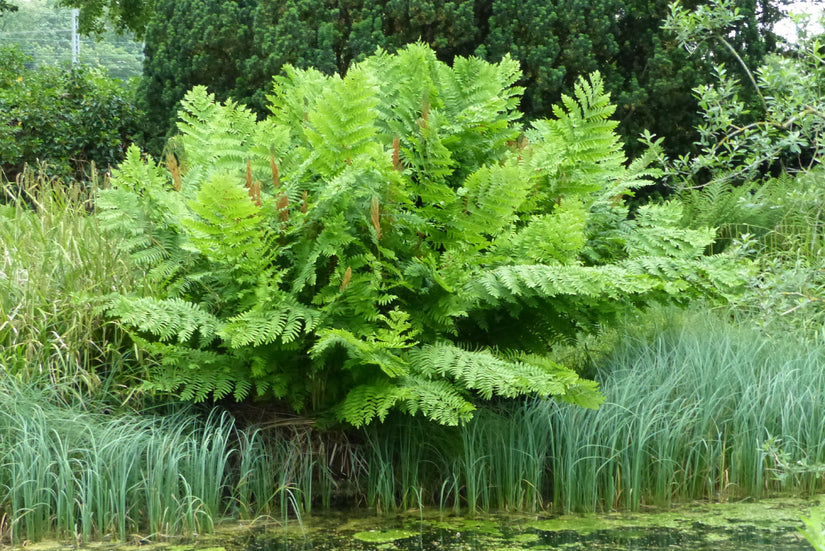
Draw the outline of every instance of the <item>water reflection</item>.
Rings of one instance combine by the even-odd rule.
[[[332,515],[305,521],[301,528],[293,524],[286,530],[268,530],[255,533],[246,544],[246,551],[362,550],[441,551],[531,550],[598,551],[629,550],[662,551],[669,550],[708,551],[810,551],[809,547],[798,533],[799,517],[807,512],[800,504],[769,502],[761,504],[750,504],[734,509],[715,508],[711,505],[675,513],[576,517],[522,516],[485,516],[469,520],[432,513],[423,518],[396,517],[385,518]]]

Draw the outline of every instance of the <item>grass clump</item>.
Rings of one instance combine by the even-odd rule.
[[[781,440],[785,454],[817,463],[825,460],[825,427],[819,422],[825,414],[825,372],[821,370],[825,349],[821,343],[799,339],[779,339],[710,315],[694,314],[660,328],[651,339],[625,330],[623,342],[606,365],[601,380],[607,399],[600,411],[589,413],[553,403],[543,404],[552,434],[550,454],[554,502],[565,510],[638,509],[642,503],[668,504],[675,499],[722,499],[745,496],[759,497],[776,491],[813,492],[822,487],[822,478],[814,473],[778,478],[770,444]]]
[[[120,251],[117,240],[101,232],[95,217],[88,214],[97,183],[93,181],[90,186],[70,185],[46,176],[44,171],[27,170],[14,182],[0,184],[0,363],[6,373],[24,380],[47,381],[49,389],[57,393],[75,393],[86,396],[114,392],[126,394],[133,387],[139,363],[123,332],[105,318],[94,306],[100,297],[121,288],[140,288],[141,281]]]
[[[553,400],[505,405],[481,413],[460,429],[433,431],[431,427],[393,421],[390,426],[378,427],[368,440],[371,504],[386,508],[415,506],[415,499],[447,508],[531,510],[546,508],[562,511],[637,510],[644,505],[669,505],[674,501],[699,499],[722,500],[741,497],[760,497],[781,492],[812,493],[823,489],[823,469],[786,469],[789,464],[819,465],[825,460],[825,387],[825,346],[816,340],[780,339],[713,314],[655,311],[644,324],[629,324],[619,335],[620,344],[601,366],[598,377],[607,402],[596,412]]]
[[[203,423],[196,416],[183,413],[164,416],[133,413],[105,414],[66,404],[56,404],[42,391],[32,386],[23,386],[7,376],[0,378],[0,437],[4,444],[0,450],[0,511],[9,518],[4,535],[13,541],[36,541],[49,534],[79,542],[111,535],[121,541],[136,533],[158,536],[208,532],[224,508],[223,497],[227,480],[224,468],[231,453],[226,444],[235,427],[227,416],[211,417]]]
[[[258,428],[239,429],[233,416],[216,408],[206,415],[189,407],[172,411],[112,412],[103,404],[85,400],[82,406],[55,401],[54,396],[36,385],[22,384],[5,375],[0,376],[0,513],[0,541],[35,541],[52,536],[80,543],[106,538],[127,541],[135,534],[153,540],[210,533],[223,518],[275,517],[285,522],[309,512],[313,498],[320,493],[312,485],[323,485],[326,466],[335,462],[313,454],[307,430],[265,432]]]

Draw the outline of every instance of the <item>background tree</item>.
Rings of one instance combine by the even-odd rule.
[[[231,96],[248,102],[255,92],[245,83],[250,81],[241,71],[245,61],[254,54],[251,48],[253,38],[250,24],[255,0],[181,0],[158,3],[155,17],[146,29],[145,44],[144,77],[139,86],[139,100],[146,115],[145,129],[147,134],[144,139],[151,147],[154,139],[163,138],[170,125],[170,118],[185,93],[196,84],[206,85],[223,100]]]
[[[27,165],[34,165],[41,161],[49,163],[46,171],[49,175],[82,179],[92,161],[101,169],[120,162],[137,126],[138,115],[133,105],[131,94],[116,80],[109,78],[102,70],[83,65],[64,68],[48,65],[38,68],[30,68],[32,58],[25,56],[17,47],[0,47],[0,146],[0,173],[12,181]]]
[[[12,12],[17,11],[18,7],[15,5],[11,4],[5,0],[0,0],[0,18],[4,12]]]
[[[60,4],[67,7],[76,8],[80,10],[79,24],[82,34],[89,34],[105,32],[111,25],[120,33],[132,32],[139,39],[141,39],[148,23],[155,12],[156,0],[61,0]]]
[[[623,123],[619,130],[632,149],[643,128],[668,137],[668,150],[686,152],[694,141],[697,105],[691,88],[710,80],[711,62],[732,61],[733,57],[720,49],[713,58],[687,53],[661,25],[668,14],[668,0],[534,0],[526,3],[512,0],[329,0],[322,2],[303,0],[257,0],[189,2],[158,0],[156,14],[147,27],[145,103],[156,111],[152,127],[164,132],[171,127],[177,103],[194,84],[205,84],[221,99],[232,96],[263,116],[272,77],[287,63],[300,68],[315,67],[325,73],[345,73],[350,63],[373,53],[378,46],[391,51],[419,39],[435,49],[440,60],[449,61],[456,55],[476,55],[495,62],[508,53],[520,62],[524,75],[521,84],[527,88],[521,108],[529,119],[546,116],[563,91],[570,91],[577,77],[598,69],[617,104],[617,116]],[[735,23],[730,39],[749,63],[758,63],[777,43],[769,28],[782,16],[779,7],[785,0],[737,0],[742,18]],[[688,9],[706,2],[691,2]]]
[[[0,45],[16,45],[27,55],[31,57],[34,65],[70,63],[72,59],[71,38],[71,9],[59,6],[57,0],[28,0],[20,4],[20,9],[0,18]],[[109,27],[92,37],[86,36],[81,37],[79,62],[88,65],[104,67],[112,77],[124,80],[142,75],[143,44],[135,41],[130,33],[118,34]]]

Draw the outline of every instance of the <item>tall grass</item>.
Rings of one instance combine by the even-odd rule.
[[[314,438],[307,429],[265,433],[256,428],[239,429],[230,415],[215,411],[206,417],[190,409],[159,415],[148,411],[110,414],[89,411],[99,409],[89,402],[82,408],[54,402],[55,398],[36,386],[19,384],[0,369],[0,519],[0,540],[35,541],[48,535],[79,542],[109,537],[125,542],[135,534],[152,539],[208,533],[224,518],[254,518],[262,516],[289,521],[309,512],[312,500],[323,500],[323,491],[312,489],[323,484],[324,473],[317,464],[329,466],[336,462],[328,456],[323,460],[317,445],[307,447],[306,438]]]
[[[625,329],[619,346],[602,368],[599,377],[607,401],[597,412],[554,401],[540,401],[480,412],[473,421],[457,429],[422,430],[409,428],[409,421],[380,429],[369,439],[370,471],[383,473],[369,490],[382,496],[381,503],[402,505],[406,487],[422,487],[430,502],[445,507],[459,505],[473,511],[485,508],[535,510],[544,507],[567,511],[636,509],[649,504],[668,505],[675,500],[756,497],[782,491],[809,493],[824,489],[822,469],[796,469],[791,477],[782,475],[783,462],[815,464],[825,463],[825,347],[822,343],[802,338],[777,339],[707,313],[672,318],[647,331]],[[439,457],[439,461],[423,463],[421,449],[426,457]],[[777,461],[777,446],[785,459]]]
[[[766,446],[773,438],[781,440],[784,452],[794,458],[815,463],[825,461],[825,426],[819,421],[825,417],[825,347],[820,343],[790,336],[782,340],[765,336],[758,331],[726,322],[709,315],[693,315],[658,331],[652,339],[625,332],[623,342],[605,367],[602,383],[608,402],[598,411],[592,412],[548,402],[542,406],[553,435],[550,466],[555,502],[566,509],[637,508],[643,503],[669,503],[674,499],[754,497],[781,490],[812,492],[822,487],[818,475],[800,475],[796,480],[782,482],[772,470],[776,467]]]
[[[461,427],[438,427],[420,420],[406,417],[391,418],[386,424],[372,427],[366,431],[364,452],[367,464],[367,485],[368,505],[379,510],[411,509],[431,504],[443,509],[467,510],[471,513],[487,510],[537,511],[543,507],[549,437],[544,411],[538,402],[517,404],[480,410],[472,421]]]
[[[200,423],[195,416],[182,414],[160,417],[132,414],[106,415],[52,404],[39,392],[24,388],[6,376],[0,386],[0,469],[0,510],[9,517],[8,535],[13,541],[36,540],[53,533],[60,537],[82,540],[111,535],[123,541],[132,533],[173,534],[197,533],[211,528],[212,506],[210,488],[221,490],[223,477],[213,479],[214,471],[204,467],[225,460],[225,446],[202,446],[204,440],[227,439],[234,426],[224,418]]]
[[[93,307],[99,297],[125,287],[134,288],[140,284],[138,277],[119,250],[117,241],[101,233],[94,217],[88,215],[97,183],[94,179],[86,188],[78,184],[68,185],[27,169],[14,183],[0,182],[0,360],[6,371],[25,380],[48,378],[52,391],[60,393],[77,393],[88,396],[114,390],[127,393],[138,363],[122,332],[113,324],[106,321]]]

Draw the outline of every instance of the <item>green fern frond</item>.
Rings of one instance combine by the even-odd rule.
[[[201,402],[210,398],[219,399],[234,391],[243,398],[249,390],[248,384],[242,383],[238,387],[238,382],[243,380],[243,372],[238,370],[233,358],[213,351],[195,349],[185,346],[149,341],[135,336],[134,342],[145,351],[160,358],[152,369],[152,376],[143,383],[142,388],[148,392],[176,393],[181,399]]]
[[[638,209],[633,230],[628,229],[625,236],[626,246],[629,256],[651,255],[663,257],[698,258],[714,242],[715,232],[709,228],[699,229],[686,229],[679,226],[682,215],[681,205],[675,202],[671,202],[659,205],[644,205]]]
[[[482,167],[467,178],[462,187],[457,190],[457,199],[462,203],[464,216],[458,217],[454,223],[458,232],[457,240],[474,244],[479,243],[488,244],[487,236],[495,236],[518,220],[518,214],[533,186],[533,182],[523,172],[519,163],[515,159],[507,163]]]
[[[577,82],[575,99],[568,96],[563,97],[564,108],[556,106],[554,110],[555,120],[536,121],[526,135],[533,147],[528,161],[532,169],[544,175],[546,188],[542,192],[546,200],[554,201],[560,196],[577,195],[583,198],[608,186],[624,173],[623,166],[625,158],[615,129],[618,123],[607,118],[612,113],[608,94],[604,93],[602,80],[598,73],[590,75],[590,82],[582,78]]]
[[[476,407],[468,400],[462,394],[455,386],[446,381],[429,379],[425,377],[412,376],[404,378],[400,391],[403,401],[401,408],[409,414],[414,415],[420,411],[423,415],[433,421],[443,425],[456,426],[471,419]]]
[[[228,342],[229,346],[236,349],[248,346],[260,346],[272,343],[279,339],[285,344],[295,341],[301,333],[309,335],[313,333],[320,321],[321,317],[319,311],[297,304],[284,304],[278,309],[272,306],[248,311],[227,319],[221,330],[221,338]]]
[[[410,130],[415,127],[422,114],[422,105],[427,104],[432,108],[439,109],[443,104],[440,91],[435,83],[436,69],[439,63],[432,49],[420,43],[406,45],[394,55],[389,55],[380,48],[377,53],[360,64],[362,69],[376,75],[384,75],[384,78],[374,80],[380,91],[380,97],[386,99],[375,106],[380,115],[376,122],[389,140],[388,145],[396,135],[402,142]]]
[[[380,335],[374,337],[360,338],[351,332],[343,329],[326,329],[318,332],[318,340],[309,352],[313,359],[320,359],[329,351],[338,346],[344,349],[348,355],[348,359],[345,365],[350,369],[373,365],[378,367],[386,376],[394,378],[406,375],[409,371],[406,361],[398,354],[403,350],[415,344],[407,341],[404,335],[395,335],[389,340],[382,340]]]
[[[259,274],[267,269],[277,252],[276,243],[263,219],[260,207],[250,198],[249,192],[242,183],[226,174],[215,174],[200,187],[195,198],[188,203],[192,213],[180,222],[187,231],[190,243],[206,258],[241,273],[247,273],[256,279]]]
[[[240,178],[245,168],[245,161],[249,155],[248,149],[252,137],[256,132],[256,117],[250,110],[230,101],[223,105],[215,101],[214,95],[207,92],[205,86],[197,86],[188,92],[182,101],[179,116],[178,128],[180,135],[173,143],[177,153],[183,157],[184,178],[182,192],[188,195],[191,188],[197,189],[197,183],[206,180],[215,172],[229,172]]]
[[[423,346],[409,352],[411,368],[425,377],[447,377],[460,383],[460,387],[475,391],[485,400],[498,396],[509,398],[532,394],[543,396],[562,395],[565,391],[565,385],[543,369],[535,365],[503,359],[486,350],[468,351],[450,344],[443,344]]]
[[[517,262],[528,262],[538,264],[571,264],[575,262],[580,252],[587,243],[586,226],[589,216],[582,203],[574,200],[565,202],[554,210],[552,215],[536,215],[526,225],[508,234],[503,235],[495,241],[495,251]]]
[[[187,343],[197,331],[202,341],[207,344],[216,338],[223,325],[222,321],[197,305],[179,298],[159,299],[148,297],[140,298],[136,297],[114,296],[106,307],[109,314],[116,316],[125,324],[139,331],[155,335],[162,343],[176,340],[181,343]]]
[[[319,95],[314,109],[309,113],[305,134],[309,144],[313,148],[312,166],[318,174],[325,178],[333,177],[361,156],[377,157],[382,155],[382,148],[374,141],[378,130],[374,122],[377,115],[377,88],[373,86],[367,74],[356,66],[350,69],[344,79],[332,77]]]
[[[500,267],[480,274],[465,285],[465,292],[476,300],[492,304],[522,300],[533,297],[548,298],[564,295],[616,299],[623,296],[646,293],[661,287],[661,282],[645,275],[633,274],[617,266],[566,266],[544,265],[516,265]]]
[[[391,409],[401,400],[404,393],[401,388],[388,381],[384,380],[373,384],[357,386],[349,391],[345,399],[335,410],[339,419],[352,425],[356,428],[368,424],[375,419],[383,421]]]
[[[313,68],[303,69],[298,69],[291,65],[285,65],[282,70],[282,74],[273,78],[273,92],[266,96],[273,114],[272,119],[273,123],[281,127],[293,129],[294,133],[293,137],[306,139],[302,131],[310,113],[314,110],[319,96],[327,87],[330,77]]]
[[[663,170],[655,166],[661,160],[663,139],[654,139],[652,135],[645,133],[643,140],[647,147],[640,156],[632,160],[623,174],[610,185],[606,186],[601,193],[599,201],[614,207],[618,201],[627,196],[633,196],[637,189],[653,185],[663,174]]]

